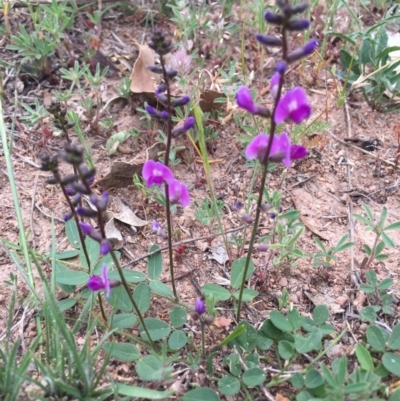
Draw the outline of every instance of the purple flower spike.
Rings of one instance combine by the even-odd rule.
[[[146,182],[148,187],[154,185],[161,186],[164,181],[168,183],[174,180],[173,174],[170,169],[160,162],[156,162],[152,160],[148,160],[143,167],[142,174],[143,178]]]
[[[205,304],[202,300],[201,298],[197,298],[195,302],[195,311],[200,315],[204,314],[206,310],[206,308]]]
[[[249,89],[245,86],[241,86],[238,90],[236,94],[236,101],[239,107],[240,107],[251,113],[255,113],[256,111],[256,107],[253,101],[251,93]]]
[[[108,298],[110,294],[110,282],[108,276],[107,265],[103,263],[102,270],[102,275],[100,276],[95,275],[95,276],[90,277],[87,283],[88,289],[94,292],[104,289],[106,297]]]
[[[188,189],[186,185],[179,181],[175,179],[172,182],[168,183],[169,194],[171,203],[174,204],[180,203],[182,207],[186,207],[189,206],[190,202],[190,198]]]
[[[280,84],[281,74],[278,72],[277,72],[271,77],[270,88],[270,92],[274,100],[275,99],[276,99],[278,94],[279,84]]]
[[[300,124],[303,120],[308,118],[311,113],[311,108],[307,101],[307,97],[305,92],[302,88],[298,87],[290,91],[288,91],[280,100],[277,106],[275,114],[275,123],[280,124],[287,120],[291,120],[296,124]]]

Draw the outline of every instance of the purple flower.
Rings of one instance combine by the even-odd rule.
[[[172,100],[171,104],[172,104],[173,107],[178,107],[186,105],[190,101],[190,97],[186,95],[185,96]]]
[[[170,169],[160,162],[156,162],[152,160],[148,160],[143,167],[142,174],[143,178],[146,182],[148,187],[154,185],[161,186],[164,181],[168,183],[175,179],[174,178],[172,173]]]
[[[108,192],[104,191],[102,194],[102,195],[99,196],[93,193],[90,196],[90,200],[93,205],[96,206],[97,210],[101,211],[105,211],[108,205],[109,201],[109,196]]]
[[[253,114],[259,115],[263,117],[270,117],[270,112],[266,107],[257,104],[253,102],[252,96],[250,90],[245,86],[241,86],[238,90],[236,94],[236,101],[239,107],[240,107]]]
[[[101,242],[103,238],[102,237],[101,233],[92,226],[90,224],[83,222],[79,222],[79,225],[83,233],[88,236],[94,240],[98,242]]]
[[[287,68],[287,63],[284,61],[278,61],[275,67],[276,72],[280,73],[282,75],[284,74]]]
[[[168,238],[167,234],[160,224],[157,221],[153,220],[152,225],[152,229],[154,233],[164,239]]]
[[[246,223],[247,224],[251,224],[253,223],[253,219],[252,218],[249,214],[245,213],[242,213],[240,217],[242,221]]]
[[[186,185],[179,181],[175,179],[174,180],[168,183],[168,186],[170,201],[173,205],[174,204],[180,203],[182,207],[187,207],[190,203],[190,198],[188,189]]]
[[[193,127],[195,123],[195,118],[191,116],[187,118],[187,119],[180,122],[176,125],[172,131],[172,136],[175,137],[176,137],[186,132],[192,128],[194,128]]]
[[[102,239],[100,243],[100,254],[104,256],[105,255],[107,255],[111,250],[111,245],[108,239]]]
[[[110,282],[108,277],[107,266],[106,264],[103,264],[102,269],[102,275],[100,276],[95,275],[89,278],[87,285],[90,290],[94,292],[104,289],[106,297],[108,298],[110,294]]]
[[[276,99],[278,94],[279,84],[280,84],[281,74],[278,72],[277,72],[271,77],[270,86],[270,92],[273,98]]]
[[[281,47],[282,45],[282,40],[279,38],[275,36],[258,34],[254,37],[256,37],[256,40],[260,42],[261,44],[269,46],[277,46]]]
[[[308,29],[310,25],[310,21],[306,20],[292,20],[287,24],[287,28],[292,31],[300,31]]]
[[[287,134],[284,132],[279,135],[274,136],[270,152],[269,159],[270,161],[281,162],[287,167],[291,167],[292,154],[294,159],[299,159],[305,157],[307,154],[307,150],[303,146],[297,145],[291,145],[290,139]],[[253,139],[248,146],[245,153],[248,159],[253,159],[257,158],[261,163],[265,163],[267,154],[266,153],[270,136],[264,134],[260,134]]]
[[[146,105],[145,108],[149,115],[156,118],[167,119],[169,118],[169,113],[165,111],[161,111],[161,112],[157,110],[151,106],[150,105]]]
[[[201,298],[197,298],[195,302],[195,311],[200,315],[204,314],[206,310],[206,308],[205,304],[202,300]]]
[[[275,123],[280,124],[287,120],[291,120],[296,124],[300,124],[303,120],[309,117],[311,113],[311,108],[307,101],[307,97],[305,92],[302,88],[298,87],[294,89],[285,93],[285,95],[280,99],[276,109],[275,116]]]
[[[318,43],[315,39],[311,39],[308,43],[301,47],[296,49],[287,55],[287,63],[291,63],[307,56],[313,53],[318,44]]]
[[[77,214],[83,217],[96,217],[98,213],[95,210],[78,206],[76,209]]]

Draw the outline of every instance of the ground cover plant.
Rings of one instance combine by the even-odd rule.
[[[399,138],[398,95],[398,40],[393,28],[400,17],[397,5],[363,1],[332,1],[308,3],[283,0],[267,5],[260,1],[218,4],[178,2],[98,4],[53,0],[48,4],[2,2],[2,40],[0,124],[3,203],[1,209],[2,281],[0,295],[0,398],[7,400],[126,400],[135,399],[228,400],[400,400],[400,335],[398,282],[400,213],[397,199]]]

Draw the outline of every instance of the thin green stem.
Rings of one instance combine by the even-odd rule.
[[[369,258],[364,267],[365,270],[367,270],[375,257],[375,253],[377,245],[381,235],[378,231],[376,234],[376,237],[373,246],[371,250],[371,254]]]
[[[110,253],[111,255],[114,263],[118,271],[122,284],[125,289],[132,304],[138,317],[140,322],[153,350],[156,351],[156,346],[153,341],[148,330],[141,312],[138,306],[133,297],[128,284],[125,278],[121,267],[119,261],[116,256],[114,251],[112,249]]]
[[[205,346],[205,325],[201,318],[200,317],[201,332],[202,350],[202,357],[204,358],[206,357]]]

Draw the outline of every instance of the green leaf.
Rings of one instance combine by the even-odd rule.
[[[249,387],[252,387],[260,385],[264,382],[265,378],[265,374],[261,368],[255,367],[256,368],[251,368],[244,372],[242,376],[242,379],[245,385]]]
[[[396,230],[400,229],[400,221],[398,221],[389,225],[384,228],[384,231]]]
[[[316,369],[312,369],[307,372],[307,373],[305,377],[305,385],[308,389],[312,389],[316,388],[320,386],[324,383],[324,378],[321,373],[317,370]]]
[[[136,315],[135,315],[131,313],[120,313],[122,314],[118,314],[114,315],[111,325],[112,330],[113,329],[126,329],[131,327],[136,323],[137,319]]]
[[[206,401],[204,400],[211,401],[220,401],[220,399],[217,393],[213,390],[209,388],[196,388],[198,389],[191,390],[187,392],[183,395],[182,401]]]
[[[369,284],[370,284],[375,287],[377,284],[377,278],[376,273],[372,270],[370,270],[366,272],[366,278]]]
[[[106,352],[110,354],[110,356],[124,362],[130,362],[138,360],[141,356],[139,351],[134,344],[124,343],[108,342],[104,344],[103,348]]]
[[[166,323],[163,321],[153,318],[145,318],[144,321],[151,337],[152,341],[157,341],[168,336],[170,334],[171,330],[170,326]],[[142,326],[143,325],[140,325],[139,330],[140,330],[140,334],[143,339],[147,340],[147,336]]]
[[[379,351],[383,351],[385,348],[386,343],[385,338],[380,328],[374,325],[372,325],[367,328],[366,335],[368,343],[376,350]]]
[[[144,273],[137,271],[126,269],[122,269],[125,278],[128,283],[138,283],[146,280],[146,276]],[[109,278],[115,280],[120,280],[120,276],[117,270],[112,270],[114,271],[109,272]]]
[[[73,307],[76,303],[76,299],[74,298],[68,298],[66,299],[65,299],[58,301],[58,305],[60,309],[61,312],[65,311]]]
[[[381,237],[383,241],[386,246],[392,249],[394,249],[396,246],[392,239],[383,231],[382,230]]]
[[[313,350],[319,350],[321,347],[322,334],[317,330],[315,330],[308,334],[304,337],[298,334],[295,335],[295,347],[296,351],[302,354],[308,353],[309,352]]]
[[[393,279],[391,278],[385,278],[378,284],[377,289],[380,290],[387,290],[391,288],[393,284]]]
[[[376,258],[381,254],[385,247],[385,243],[382,241],[378,243],[375,250],[375,258]]]
[[[294,388],[299,389],[303,387],[304,383],[304,379],[302,375],[298,372],[296,373],[294,373],[291,377],[291,383]]]
[[[373,293],[375,291],[375,287],[369,284],[366,284],[364,283],[360,285],[360,290],[364,292],[365,293]]]
[[[187,313],[185,309],[183,307],[179,306],[175,306],[171,309],[170,314],[170,321],[171,323],[174,328],[179,328],[183,326],[186,323],[187,319]]]
[[[397,389],[397,390],[393,392],[389,399],[389,401],[400,401],[400,389]]]
[[[313,399],[314,398],[309,392],[302,390],[304,391],[302,391],[296,395],[296,401],[309,401]]]
[[[249,368],[258,367],[260,358],[259,354],[255,353],[253,353],[246,356],[244,361],[248,369]]]
[[[173,331],[168,340],[168,346],[173,350],[177,350],[182,348],[186,345],[187,341],[187,337],[184,331],[180,330],[175,330],[177,331]]]
[[[79,233],[75,223],[74,219],[69,219],[65,224],[65,231],[68,239],[71,245],[75,248],[80,248],[80,242]]]
[[[280,215],[279,214],[279,219],[295,220],[299,218],[300,216],[300,212],[296,210],[291,210],[287,212]]]
[[[317,305],[314,309],[312,315],[313,313],[313,319],[315,324],[318,325],[322,325],[329,317],[329,310],[327,306],[325,305]]]
[[[377,317],[375,309],[373,306],[369,306],[362,308],[360,311],[360,316],[361,320],[365,321],[374,322],[377,320]]]
[[[173,297],[173,293],[171,289],[164,283],[158,280],[152,280],[151,282],[150,280],[149,286],[150,288],[153,292],[163,296],[168,296]]]
[[[374,221],[374,217],[369,207],[365,204],[362,205],[362,206],[367,215],[368,218],[371,223]]]
[[[361,367],[366,370],[373,370],[374,366],[372,358],[369,352],[362,344],[358,343],[355,350],[358,361]]]
[[[291,358],[293,356],[294,352],[294,349],[293,344],[285,340],[281,340],[283,341],[279,341],[278,346],[278,352],[282,359],[287,360]]]
[[[262,327],[262,331],[265,335],[267,337],[273,340],[275,340],[282,339],[283,333],[283,332],[276,327],[272,322],[271,319],[268,319],[263,322]]]
[[[56,259],[59,260],[64,260],[73,258],[79,255],[79,251],[77,250],[69,250],[67,251],[66,251],[59,253],[56,254]]]
[[[385,378],[390,375],[390,372],[384,367],[382,363],[381,363],[375,368],[374,372],[376,375],[382,378]]]
[[[250,301],[259,294],[259,292],[255,290],[246,288],[243,289],[242,300],[244,302],[248,302]],[[239,289],[238,291],[237,291],[233,293],[233,297],[238,300],[239,299],[240,291]]]
[[[382,362],[384,366],[388,371],[397,376],[400,376],[400,355],[391,352],[387,352],[386,354],[385,352],[382,358]]]
[[[295,331],[301,328],[302,324],[302,318],[300,314],[297,309],[293,309],[289,311],[287,315],[289,321],[292,327],[292,330]]]
[[[159,359],[153,355],[149,355],[139,360],[136,364],[136,371],[140,379],[146,381],[157,381],[163,379],[165,371],[163,365]]]
[[[94,240],[89,237],[88,236],[85,240],[85,245],[89,259],[90,263],[91,270],[93,271],[95,266],[97,263],[100,253],[100,243]],[[86,268],[84,269],[89,269],[89,267],[87,263],[87,260],[84,253],[83,248],[80,250],[79,259],[82,267]]]
[[[56,281],[58,284],[73,285],[82,285],[86,284],[89,278],[89,275],[85,272],[69,270],[70,269],[65,268],[65,270],[59,270],[56,274]]]
[[[370,223],[366,218],[361,215],[357,214],[353,214],[353,217],[365,224],[368,225]]]
[[[223,377],[218,381],[218,388],[221,393],[226,396],[232,396],[238,393],[240,389],[240,381],[236,378],[232,376],[228,375],[227,375]]]
[[[235,346],[239,351],[242,349],[248,352],[252,352],[257,345],[257,332],[255,328],[251,324],[246,321],[241,321],[237,327],[245,327],[245,331],[244,331],[231,341],[228,343],[231,348]]]
[[[262,330],[259,330],[257,333],[257,348],[264,351],[269,350],[273,344],[273,340],[269,338],[267,338]]]
[[[389,348],[393,350],[399,350],[400,348],[400,323],[397,323],[394,327],[389,339],[388,344]]]
[[[243,277],[246,260],[248,258],[244,257],[235,260],[232,265],[231,272],[231,286],[234,288],[239,288],[241,285]],[[252,260],[250,259],[249,265],[246,277],[245,276],[246,280],[251,276],[254,270],[254,264]]]
[[[123,286],[119,286],[119,287],[112,289],[111,292],[110,297],[106,298],[106,301],[115,308],[120,310],[123,312],[131,312],[133,307],[128,294]]]
[[[145,283],[141,283],[136,286],[136,287],[133,293],[133,297],[141,313],[144,314],[149,310],[151,302],[151,292],[149,286]]]
[[[159,252],[149,257],[148,262],[148,274],[149,278],[154,280],[158,279],[162,272],[162,256],[161,252]],[[150,247],[150,248],[149,252],[153,252],[161,248],[156,244],[155,244]]]
[[[216,301],[225,301],[229,299],[231,295],[229,291],[221,286],[213,283],[208,283],[204,285],[203,285],[202,289],[205,294],[208,295],[212,295],[214,296]]]
[[[271,320],[271,321],[275,327],[284,332],[290,332],[292,331],[292,327],[288,319],[287,319],[279,312],[274,310],[272,311],[271,311],[269,316]]]
[[[130,397],[134,397],[134,399],[141,399],[160,400],[165,399],[173,395],[173,391],[160,391],[146,388],[142,387],[131,386],[123,384],[117,384],[117,390],[118,394]]]

